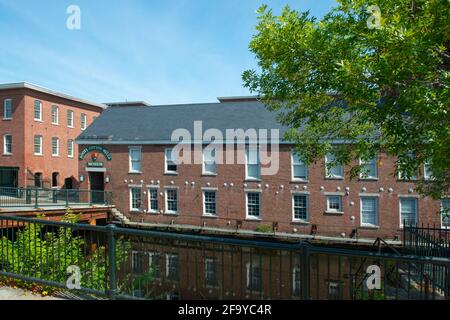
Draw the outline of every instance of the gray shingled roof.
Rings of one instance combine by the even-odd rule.
[[[203,132],[210,128],[219,129],[225,137],[226,129],[280,129],[280,139],[288,129],[277,122],[275,113],[268,111],[262,103],[255,101],[216,103],[139,107],[111,107],[105,110],[97,120],[92,124],[76,139],[79,144],[100,143],[114,144],[137,143],[163,143],[171,140],[172,132],[179,128],[185,128],[193,134],[194,121],[203,121]]]

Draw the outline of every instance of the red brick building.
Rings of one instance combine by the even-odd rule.
[[[0,120],[1,146],[0,169],[0,187],[23,187],[27,186],[40,187],[76,188],[78,184],[78,149],[74,142],[75,138],[95,120],[106,106],[69,96],[27,83],[0,84],[1,116]]]
[[[396,160],[381,153],[376,158],[365,162],[366,174],[358,179],[349,179],[349,167],[343,166],[328,167],[324,164],[332,159],[324,159],[308,167],[302,164],[293,151],[293,145],[285,140],[265,136],[266,140],[279,142],[279,151],[272,150],[279,160],[277,174],[264,174],[261,148],[258,153],[252,146],[245,147],[246,142],[238,139],[219,141],[214,154],[203,150],[208,142],[204,135],[197,139],[195,121],[201,121],[204,133],[211,129],[225,137],[228,129],[256,130],[265,129],[278,129],[280,138],[287,129],[278,124],[274,114],[266,110],[262,104],[255,99],[243,98],[220,98],[220,103],[162,106],[120,106],[108,108],[95,123],[78,137],[77,141],[80,145],[80,179],[82,188],[113,191],[114,205],[125,217],[120,220],[133,226],[175,227],[233,233],[237,230],[260,231],[276,230],[279,235],[317,235],[347,239],[381,237],[393,240],[401,235],[402,221],[449,226],[448,220],[440,215],[441,205],[448,206],[448,200],[437,201],[419,196],[414,189],[416,183],[402,179],[396,174]],[[171,150],[175,144],[172,135],[176,129],[183,129],[194,136],[192,150],[200,150],[200,161],[195,162],[191,154],[192,164],[177,164]],[[217,160],[221,150],[234,150],[233,163],[221,164]],[[237,156],[237,149],[244,150],[244,161]],[[421,172],[416,179],[427,178]]]

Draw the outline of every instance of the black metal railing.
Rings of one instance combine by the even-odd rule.
[[[27,187],[28,188],[18,188],[0,187],[0,208],[16,208],[29,207],[34,208],[53,207],[57,206],[62,207],[66,207],[80,205],[112,205],[112,192],[91,190],[69,189],[47,189]]]
[[[450,259],[435,257],[426,257],[316,246],[306,243],[287,243],[264,241],[120,228],[113,225],[99,226],[16,217],[0,216],[0,275],[57,287],[67,291],[68,267],[75,266],[79,271],[80,288],[74,291],[112,299],[303,299],[450,299]],[[374,265],[380,269],[379,277],[368,272]],[[378,283],[380,287],[372,288],[371,284]]]
[[[424,256],[443,257],[450,258],[450,229],[427,225],[420,225],[415,224],[411,225],[404,225],[403,232],[403,245],[407,251],[419,255]]]

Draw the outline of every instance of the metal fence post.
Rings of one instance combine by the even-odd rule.
[[[68,195],[69,191],[68,189],[64,190],[66,191],[66,198],[65,196],[66,200],[65,198],[66,202],[66,205],[65,205],[67,209],[69,206],[69,193]]]
[[[107,227],[108,249],[108,254],[109,278],[108,276],[109,282],[109,289],[108,291],[109,299],[114,300],[115,298],[117,288],[116,265],[116,247],[114,234],[116,226],[113,224],[108,224]]]
[[[302,266],[301,275],[302,279],[301,284],[301,292],[302,300],[309,300],[310,298],[310,279],[309,275],[310,273],[309,266],[310,268],[309,257],[309,245],[305,243],[302,249]]]
[[[34,206],[37,210],[38,206],[38,189],[35,189],[35,200],[34,198],[35,202]]]

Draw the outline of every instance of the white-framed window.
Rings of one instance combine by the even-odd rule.
[[[361,171],[360,175],[360,179],[378,179],[377,158],[378,157],[374,157],[374,158],[367,160],[360,159]]]
[[[247,262],[246,268],[247,266],[247,289],[253,291],[261,291],[262,289],[262,270],[261,265],[259,261],[253,261],[248,263]]]
[[[129,171],[132,173],[141,173],[142,167],[142,152],[141,147],[130,147],[129,150]]]
[[[342,196],[340,195],[328,195],[326,199],[327,201],[327,212],[334,213],[342,213],[343,211],[342,200]]]
[[[211,174],[213,175],[217,173],[216,160],[216,149],[206,149],[206,147],[203,151],[203,174]]]
[[[210,287],[212,286],[216,286],[218,285],[217,272],[217,263],[216,258],[206,257],[205,258],[205,285]]]
[[[400,225],[402,228],[405,222],[407,226],[408,225],[416,225],[418,221],[417,216],[418,218],[417,212],[418,214],[418,202],[417,198],[400,198],[399,204],[400,216]]]
[[[259,192],[246,192],[246,212],[247,218],[254,219],[260,219],[261,215],[261,193]]]
[[[83,113],[82,112],[80,121],[81,125],[81,130],[85,130],[86,128],[87,121],[87,117],[86,114]]]
[[[142,196],[141,187],[130,187],[130,211],[141,211],[142,209]]]
[[[52,156],[59,156],[59,139],[57,137],[53,137],[52,140]]]
[[[332,154],[327,154],[325,158],[325,163],[326,177],[329,178],[342,179],[344,176],[344,168],[342,164],[338,164],[334,163],[335,161],[335,156]]]
[[[58,106],[54,105],[53,104],[51,111],[52,124],[58,125],[59,123],[59,110]]]
[[[166,213],[173,214],[178,214],[178,190],[176,189],[166,189],[165,193],[166,195]]]
[[[364,226],[378,226],[378,198],[376,197],[361,197],[360,202],[361,225]]]
[[[35,135],[34,138],[34,154],[37,155],[42,155],[42,136],[40,135]]]
[[[69,139],[67,143],[67,153],[69,158],[73,158],[74,156],[74,141],[70,139]]]
[[[246,145],[245,153],[246,167],[246,179],[249,180],[259,180],[260,178],[260,159],[259,150],[258,146],[254,145]]]
[[[331,300],[336,300],[340,299],[340,293],[341,287],[340,283],[336,282],[328,281],[328,299]]]
[[[3,139],[4,145],[4,147],[3,154],[7,155],[11,155],[12,153],[12,135],[8,134],[4,135],[4,141]]]
[[[216,216],[217,212],[216,211],[216,191],[210,190],[207,190],[203,191],[203,210],[204,215],[212,216]]]
[[[173,153],[173,148],[166,148],[165,151],[165,173],[169,173],[174,174],[178,173],[178,169],[177,162],[178,162],[176,156],[174,151]]]
[[[12,119],[12,99],[5,99],[4,101],[3,118],[7,120]]]
[[[408,176],[408,173],[401,170],[400,167],[401,166],[403,161],[402,160],[398,160],[397,164],[398,170],[398,179],[401,180],[417,180],[417,174],[413,174],[410,176]],[[408,155],[408,157],[413,158],[414,156],[415,155],[411,152],[409,152]]]
[[[152,213],[158,213],[159,206],[158,205],[158,188],[154,187],[150,187],[148,190],[149,200],[149,211]]]
[[[292,197],[293,219],[293,221],[308,221],[308,195],[306,194],[293,194]]]
[[[300,158],[295,152],[296,151],[292,150],[291,154],[291,158],[292,170],[291,168],[292,174],[292,180],[297,181],[295,180],[306,181],[308,178],[308,170],[306,164],[303,163]]]
[[[142,252],[133,250],[131,254],[131,265],[132,273],[135,274],[141,274],[143,271],[143,256],[144,256]]]
[[[424,179],[426,180],[430,180],[434,179],[433,174],[431,169],[431,165],[429,163],[425,163],[424,166]]]
[[[34,120],[38,121],[42,121],[42,105],[41,101],[37,100],[35,100],[34,109]]]
[[[161,253],[155,252],[150,252],[149,255],[149,267],[151,268],[153,277],[157,279],[160,279],[161,277]]]
[[[300,296],[301,294],[301,269],[298,267],[294,267],[292,273],[292,292],[294,296]]]
[[[69,110],[67,110],[67,125],[69,128],[73,128],[74,126],[73,118],[74,114],[73,111]]]
[[[177,254],[166,254],[166,279],[174,281],[178,281],[179,277],[179,255]]]
[[[441,227],[444,229],[450,229],[450,198],[446,198],[441,200]]]

